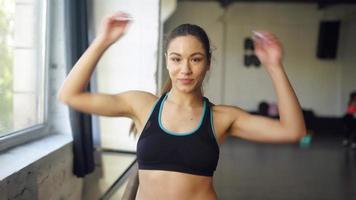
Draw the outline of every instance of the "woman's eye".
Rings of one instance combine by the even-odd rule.
[[[201,62],[202,60],[202,58],[193,58],[192,61],[195,62]]]
[[[170,59],[174,62],[179,62],[180,60],[180,58],[172,58]]]

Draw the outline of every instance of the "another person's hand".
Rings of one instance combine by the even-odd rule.
[[[252,37],[254,42],[255,52],[257,56],[264,67],[265,66],[268,70],[272,70],[275,68],[282,67],[282,56],[283,52],[281,44],[276,36],[269,32],[253,32],[253,37]]]
[[[132,19],[129,15],[123,12],[119,11],[115,13],[106,17],[105,18],[102,22],[100,33],[98,34],[98,38],[107,45],[109,46],[118,40],[125,32],[129,23]]]

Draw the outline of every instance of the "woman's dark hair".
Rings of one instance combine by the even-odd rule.
[[[350,95],[350,99],[356,99],[356,91],[353,91]]]
[[[352,91],[354,92],[351,92],[349,96],[349,100],[348,105],[349,105],[354,101],[356,101],[356,91]]]
[[[204,30],[204,29],[197,25],[191,24],[182,24],[177,27],[171,31],[166,40],[164,47],[164,52],[167,52],[170,42],[174,39],[181,36],[186,36],[190,35],[195,37],[202,43],[205,53],[207,57],[208,64],[210,64],[211,60],[211,55],[210,42],[208,36]],[[170,81],[169,77],[162,89],[162,93],[168,92],[171,88],[172,87],[171,80]]]
[[[182,24],[180,25],[171,31],[166,40],[164,48],[165,52],[167,52],[170,42],[177,37],[181,36],[185,36],[190,35],[196,37],[202,44],[206,54],[209,63],[211,59],[210,43],[209,39],[204,29],[197,25],[191,24]]]

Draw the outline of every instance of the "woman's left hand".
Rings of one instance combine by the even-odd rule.
[[[259,59],[262,64],[262,65],[266,67],[267,71],[282,67],[282,46],[280,42],[276,36],[269,32],[253,32],[253,38],[252,36],[254,43],[255,53]]]

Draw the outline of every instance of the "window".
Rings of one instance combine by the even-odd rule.
[[[44,127],[46,120],[46,103],[45,99],[46,91],[45,76],[46,72],[45,53],[46,1],[40,0],[0,0],[0,150],[9,146],[9,144],[5,145],[6,140],[17,137],[17,143],[30,139],[33,132],[38,132],[40,128]],[[23,139],[19,139],[21,134]]]

